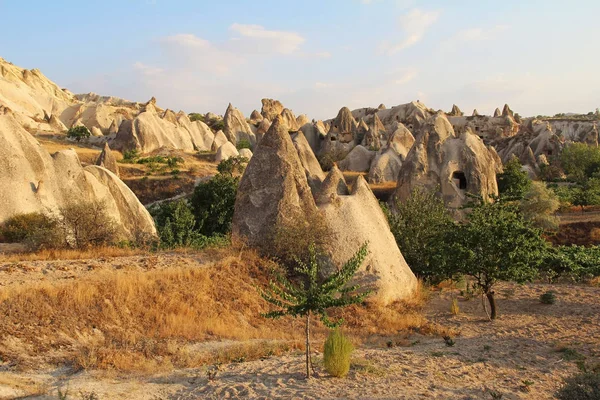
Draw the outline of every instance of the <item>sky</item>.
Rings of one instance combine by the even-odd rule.
[[[334,118],[340,108],[376,107],[382,103],[389,107],[418,99],[430,107],[449,111],[454,103],[469,115],[475,107],[481,114],[489,114],[506,103],[523,116],[569,112],[586,113],[600,107],[600,1],[457,0],[451,1],[383,0],[266,0],[262,1],[124,0],[54,0],[0,0],[0,56],[26,69],[37,68],[56,83],[76,93],[92,92],[143,102],[155,95],[159,106],[177,111],[224,113],[229,102],[249,116],[252,110],[261,108],[260,98],[276,98],[298,115],[304,113],[315,119]]]

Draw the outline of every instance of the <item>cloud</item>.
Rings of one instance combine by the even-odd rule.
[[[380,51],[389,55],[395,54],[418,43],[423,37],[431,26],[436,23],[440,15],[440,10],[425,11],[415,8],[400,16],[398,21],[399,27],[405,34],[405,39],[400,42],[391,44],[387,42],[382,43],[380,46]]]
[[[282,54],[291,54],[297,51],[301,45],[305,42],[305,38],[295,32],[268,30],[260,25],[250,25],[234,23],[230,26],[229,30],[238,36],[229,40],[240,44],[242,48],[259,53],[276,52]]]
[[[496,25],[489,28],[474,27],[458,31],[457,33],[442,43],[442,49],[447,50],[451,50],[465,43],[482,42],[492,40],[498,38],[500,34],[511,28],[507,25]]]
[[[133,68],[139,72],[143,74],[149,76],[162,74],[163,70],[162,68],[155,67],[144,64],[140,62],[137,62],[133,64]]]
[[[401,76],[393,82],[397,85],[403,85],[411,81],[415,78],[417,77],[418,73],[416,70],[412,69],[405,71]]]

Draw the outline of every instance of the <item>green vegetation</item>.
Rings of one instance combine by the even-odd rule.
[[[247,157],[238,156],[236,157],[231,157],[225,160],[221,161],[217,167],[218,172],[222,175],[229,176],[242,175],[249,161]]]
[[[172,175],[178,175],[180,171],[179,171],[178,167],[185,162],[182,157],[154,155],[154,156],[141,157],[137,149],[132,149],[123,153],[124,156],[120,163],[147,165],[149,169],[148,174],[157,173],[157,172],[162,173],[169,171]]]
[[[438,254],[437,244],[444,239],[448,231],[454,229],[454,222],[452,217],[441,199],[431,192],[419,189],[415,189],[409,198],[404,202],[397,201],[395,205],[396,211],[392,212],[384,206],[384,211],[387,215],[391,230],[402,253],[407,263],[415,274],[431,283],[438,283],[447,278],[448,274],[440,268],[437,258]]]
[[[38,212],[32,213],[18,214],[5,221],[0,227],[0,238],[9,243],[23,243],[31,250],[37,250],[43,248],[55,248],[61,246],[63,242],[61,235],[59,235],[58,223],[57,219]]]
[[[67,133],[67,138],[75,139],[75,140],[79,142],[82,139],[90,137],[91,135],[90,131],[84,126],[76,126],[78,127],[73,127],[68,130]]]
[[[568,177],[571,180],[581,184],[587,180],[596,176],[600,173],[600,148],[581,143],[572,143],[564,148],[561,154],[560,159],[561,165]]]
[[[164,248],[190,247],[199,248],[214,244],[221,244],[228,240],[226,236],[230,233],[236,195],[240,177],[233,177],[234,172],[243,171],[245,164],[244,158],[238,158],[237,160],[231,159],[223,161],[218,167],[219,173],[209,180],[201,183],[196,187],[190,200],[179,200],[171,202],[164,202],[152,207],[150,211],[155,221],[161,242],[160,246]]]
[[[554,231],[558,229],[559,219],[553,215],[560,208],[560,201],[557,195],[550,188],[549,190],[544,182],[531,182],[530,188],[524,194],[522,199],[519,204],[519,208],[522,214],[525,219],[531,221],[533,225],[545,231]]]
[[[521,200],[531,187],[531,181],[526,172],[522,170],[521,162],[514,156],[504,167],[504,173],[498,174],[497,178],[499,193],[501,198],[505,200]]]
[[[188,116],[191,122],[197,121],[206,122],[205,119],[204,115],[203,115],[199,113],[192,113],[188,114]]]
[[[309,379],[311,371],[310,342],[310,331],[311,315],[318,316],[327,327],[334,328],[338,327],[342,324],[343,320],[332,321],[328,315],[328,310],[332,308],[342,308],[352,304],[358,304],[363,302],[369,292],[355,293],[359,289],[358,285],[347,286],[349,282],[358,270],[368,253],[366,242],[353,257],[348,261],[336,272],[326,277],[322,277],[325,266],[314,244],[309,247],[309,258],[307,262],[297,259],[294,265],[285,265],[287,274],[277,274],[276,281],[271,281],[267,290],[261,291],[261,295],[267,302],[276,307],[274,311],[264,314],[265,318],[279,318],[283,316],[305,317],[306,357],[306,374]]]
[[[325,342],[323,354],[325,370],[331,375],[335,377],[342,377],[346,376],[350,368],[350,358],[354,348],[351,342],[345,337],[340,329],[336,328],[330,332]]]
[[[455,229],[449,231],[437,250],[440,264],[445,270],[470,276],[474,279],[476,287],[486,296],[490,306],[490,319],[495,319],[498,313],[495,298],[494,286],[499,280],[521,283],[530,281],[537,276],[538,268],[547,246],[539,230],[521,216],[517,207],[498,201],[494,203],[481,203],[468,214],[466,223],[456,225]]]
[[[249,149],[252,150],[252,146],[250,142],[250,141],[243,139],[241,140],[239,140],[236,145],[237,150],[245,149]]]
[[[600,246],[596,246],[588,247],[572,245],[573,246],[559,246],[547,249],[542,264],[542,271],[550,282],[554,282],[561,278],[568,278],[573,281],[580,282],[590,279],[596,276],[600,276]]]
[[[550,291],[546,292],[540,296],[540,301],[542,304],[546,304],[550,305],[555,304],[556,300],[556,296],[554,292],[553,291]]]
[[[556,396],[558,400],[595,400],[600,399],[600,371],[591,371],[582,373],[567,379],[566,380],[564,385],[558,392]]]

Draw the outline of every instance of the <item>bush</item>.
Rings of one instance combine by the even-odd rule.
[[[188,114],[188,116],[191,122],[198,121],[205,122],[205,118],[204,115],[197,113],[192,113]]]
[[[240,156],[236,157],[231,157],[227,159],[220,162],[217,167],[219,174],[224,175],[231,176],[238,175],[242,175],[250,159]]]
[[[504,172],[497,175],[497,180],[500,197],[506,200],[519,200],[523,198],[526,192],[530,189],[531,183],[527,173],[522,170],[522,166],[519,160],[514,156],[504,167]]]
[[[171,202],[164,202],[154,207],[150,211],[155,221],[161,243],[161,247],[167,248],[186,247],[191,247],[201,241],[201,235],[195,230],[196,222],[193,214],[186,200],[178,200]]]
[[[92,246],[111,244],[118,242],[117,227],[116,223],[108,213],[106,203],[102,202],[89,202],[69,205],[60,209],[58,223],[63,232],[67,245],[71,247],[80,249]]]
[[[62,246],[64,241],[60,234],[58,227],[58,223],[56,219],[41,213],[35,212],[33,213],[19,214],[10,218],[0,226],[0,236],[6,241],[10,243],[22,242],[31,250],[37,250],[41,248],[53,248]]]
[[[566,379],[564,386],[559,390],[556,396],[559,400],[595,400],[600,399],[600,373],[596,372],[586,372]]]
[[[335,329],[330,332],[324,344],[324,367],[329,374],[335,377],[344,377],[348,373],[350,366],[350,356],[354,349],[354,347],[348,339],[343,334],[340,329]]]
[[[79,141],[83,138],[87,138],[91,136],[91,134],[89,130],[84,126],[76,126],[78,127],[73,127],[68,130],[67,133],[67,138],[71,138],[77,140],[75,141]]]
[[[552,291],[548,291],[540,296],[540,301],[542,304],[546,304],[550,305],[555,304],[556,300],[556,297],[554,292]]]
[[[211,236],[217,234],[225,235],[230,232],[234,209],[236,195],[240,178],[218,174],[208,181],[200,183],[195,189],[191,199],[191,207],[196,220],[197,228],[200,233],[206,236]]]
[[[124,151],[123,156],[123,160],[122,158],[121,162],[126,163],[132,163],[139,158],[139,151],[136,149],[130,149],[132,150]]]
[[[252,146],[250,142],[250,141],[243,139],[237,142],[236,148],[239,150],[244,149],[248,149],[252,150]]]

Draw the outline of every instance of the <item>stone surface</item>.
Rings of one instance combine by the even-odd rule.
[[[256,144],[256,138],[242,113],[230,103],[226,111],[224,118],[224,127],[223,131],[230,142],[235,145],[242,140],[247,141],[253,146]]]
[[[228,141],[222,145],[218,148],[215,157],[215,163],[219,163],[230,158],[239,156],[239,153],[237,149],[232,143]]]
[[[102,151],[95,163],[97,165],[105,168],[113,173],[117,176],[119,176],[119,170],[117,161],[108,144],[109,143],[105,143]]]

